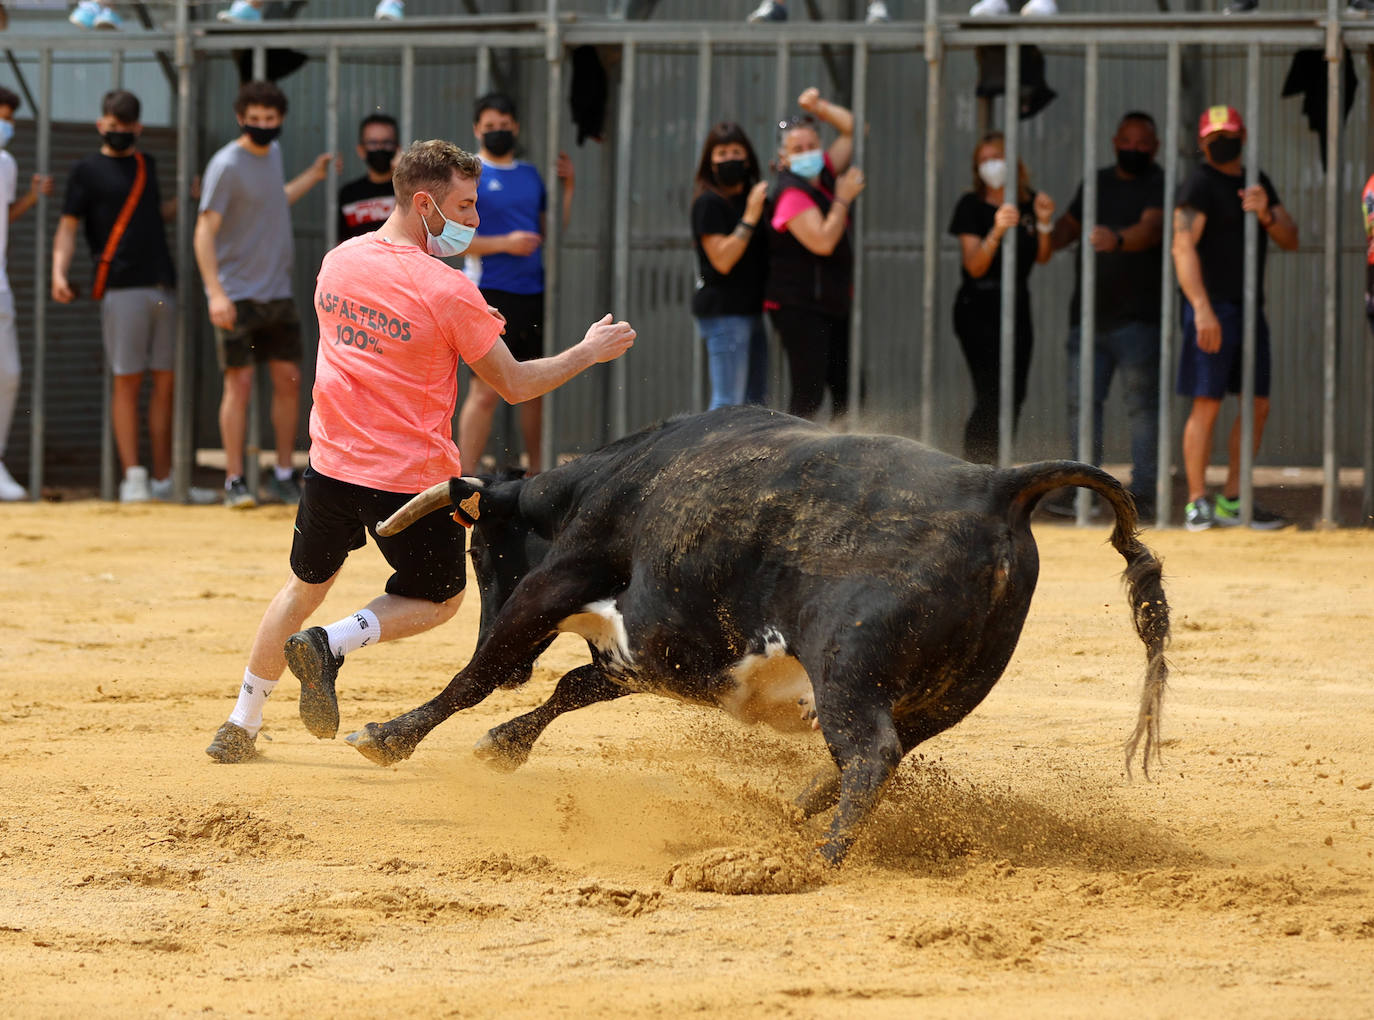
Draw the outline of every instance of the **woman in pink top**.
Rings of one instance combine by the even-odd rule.
[[[849,110],[821,98],[815,87],[806,89],[797,100],[806,115],[781,123],[777,196],[770,224],[770,260],[765,302],[788,359],[791,386],[790,413],[815,419],[828,386],[834,420],[846,414],[849,383],[849,318],[852,295],[853,255],[849,234],[849,207],[865,185],[863,171],[851,166],[853,115]],[[827,149],[822,149],[816,118],[834,127],[839,134]]]

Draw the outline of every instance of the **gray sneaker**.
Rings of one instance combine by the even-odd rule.
[[[1189,531],[1198,531],[1210,529],[1216,524],[1216,517],[1214,508],[1211,501],[1205,496],[1196,500],[1188,502],[1185,508],[1185,528]]]
[[[313,627],[292,635],[285,643],[284,650],[287,664],[301,684],[299,710],[302,722],[310,733],[320,739],[333,739],[338,732],[339,718],[335,681],[345,658],[333,654],[324,627]]]
[[[220,503],[222,496],[214,490],[190,485],[186,502],[191,505],[210,505]],[[162,502],[174,502],[173,483],[171,477],[160,480],[154,479],[149,483],[152,500]]]
[[[249,490],[243,477],[239,476],[228,481],[225,487],[224,496],[224,506],[233,509],[250,509],[256,506],[256,500]]]
[[[269,474],[264,487],[270,498],[290,506],[298,505],[301,497],[301,490],[295,472],[291,476],[285,479],[278,478],[275,473]]]
[[[217,731],[212,742],[206,749],[207,755],[218,763],[231,764],[246,762],[258,756],[255,745],[256,736],[250,736],[246,730],[235,724],[226,721]]]

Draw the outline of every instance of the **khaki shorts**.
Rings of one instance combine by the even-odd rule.
[[[294,299],[285,298],[264,302],[243,299],[235,301],[236,321],[232,330],[215,327],[216,350],[221,371],[269,361],[300,362],[302,355],[301,325]]]

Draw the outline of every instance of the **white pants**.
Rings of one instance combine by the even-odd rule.
[[[13,293],[7,288],[0,290],[0,460],[3,460],[20,385],[21,373]]]

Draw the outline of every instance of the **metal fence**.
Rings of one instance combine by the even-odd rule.
[[[296,152],[339,151],[363,98],[384,94],[394,100],[406,139],[418,132],[465,138],[468,108],[460,99],[501,77],[526,96],[525,137],[549,180],[567,139],[568,55],[575,46],[596,46],[608,73],[607,144],[578,160],[596,171],[601,186],[565,235],[556,216],[549,217],[546,251],[548,343],[552,348],[607,306],[633,320],[645,339],[633,354],[554,393],[545,420],[545,450],[576,452],[663,415],[703,406],[703,364],[687,311],[694,265],[685,221],[691,162],[707,127],[725,108],[761,140],[804,85],[819,81],[844,98],[870,130],[856,135],[855,163],[888,166],[887,185],[870,189],[857,211],[851,405],[865,385],[864,422],[952,447],[965,401],[962,365],[949,352],[941,294],[951,294],[959,256],[940,226],[964,184],[967,147],[987,123],[1005,126],[1008,164],[1029,152],[1048,169],[1061,201],[1081,169],[1086,232],[1095,217],[1096,140],[1116,117],[1101,98],[1164,100],[1162,161],[1171,195],[1192,134],[1200,67],[1213,79],[1209,96],[1244,94],[1249,173],[1269,156],[1288,158],[1293,133],[1279,134],[1260,87],[1295,49],[1318,48],[1327,60],[1327,125],[1341,125],[1338,62],[1346,49],[1374,46],[1374,26],[1343,18],[1337,7],[1230,21],[1211,15],[1068,14],[1045,20],[940,16],[934,0],[925,0],[920,19],[877,26],[831,21],[743,26],[737,22],[572,17],[554,0],[537,11],[411,19],[391,26],[354,19],[303,19],[245,28],[191,20],[191,5],[182,0],[168,29],[113,35],[32,34],[13,40],[34,77],[38,169],[50,170],[55,53],[161,52],[174,82],[178,200],[190,212],[190,179],[207,154],[233,131],[224,119],[237,78],[229,55],[247,50],[261,72],[270,49],[296,49],[315,58],[291,85],[293,122],[312,125]],[[1325,157],[1335,172],[1304,183],[1293,210],[1321,236],[1296,267],[1271,265],[1269,292],[1281,295],[1298,332],[1319,332],[1320,434],[1304,445],[1277,443],[1282,457],[1323,465],[1322,522],[1337,523],[1338,465],[1364,459],[1364,520],[1374,515],[1374,362],[1357,305],[1359,238],[1341,239],[1363,179],[1341,148],[1348,137],[1367,139],[1364,116],[1348,129],[1328,131]],[[174,483],[184,493],[193,460],[196,412],[217,397],[217,376],[197,370],[205,317],[192,278],[191,215],[181,215],[175,231],[181,275]],[[968,50],[1001,47],[1013,83],[1025,44],[1037,44],[1055,60],[1067,117],[1018,123],[1004,102],[972,103]],[[1013,249],[1004,260],[1002,460],[1065,446],[1063,351],[1042,344],[1032,398],[1043,410],[1013,443],[1010,423]],[[30,482],[35,497],[42,486],[48,360],[47,241],[39,229],[32,247],[35,287],[30,373]],[[1160,525],[1165,523],[1179,409],[1170,394],[1177,294],[1166,258],[1161,389]],[[332,167],[320,218],[298,256],[297,295],[309,294],[318,257],[334,240]],[[1255,294],[1253,220],[1247,236],[1247,369],[1252,369]],[[1041,337],[1062,332],[1062,307],[1041,299],[1035,320]],[[1277,384],[1310,387],[1309,370],[1276,363]],[[1046,272],[1055,296],[1066,294],[1069,274],[1063,264]],[[1308,404],[1293,400],[1293,434],[1311,426]],[[1243,513],[1251,512],[1251,459],[1245,442]],[[1080,400],[1080,444],[1087,442],[1092,401]],[[1084,295],[1092,295],[1093,259],[1083,257]],[[1091,300],[1083,308],[1084,334],[1092,333]],[[50,220],[47,199],[40,201],[39,223]],[[1241,401],[1244,427],[1250,427],[1250,401]],[[1321,296],[1319,316],[1304,300]],[[1082,394],[1092,359],[1083,358]]]

